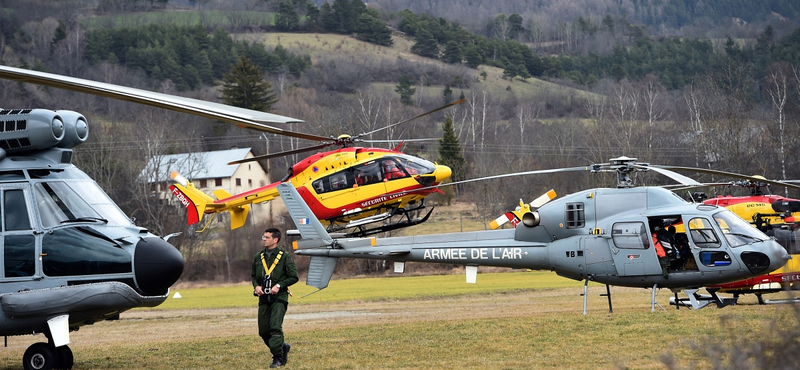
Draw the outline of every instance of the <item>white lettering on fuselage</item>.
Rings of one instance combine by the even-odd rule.
[[[174,187],[173,187],[172,191],[173,193],[179,200],[183,205],[183,206],[187,208],[190,206],[190,202],[185,196],[178,188]]]
[[[367,207],[371,206],[385,202],[389,200],[395,199],[406,195],[407,193],[408,192],[404,191],[403,192],[391,194],[383,196],[378,197],[361,203],[361,207]]]
[[[424,249],[423,260],[463,260],[467,259],[476,260],[521,260],[523,254],[521,248],[436,248],[432,249]]]

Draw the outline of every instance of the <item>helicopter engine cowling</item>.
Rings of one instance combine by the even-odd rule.
[[[55,147],[70,148],[83,142],[88,136],[88,128],[85,117],[76,112],[68,111],[54,111],[42,109],[13,109],[11,110],[0,110],[0,155],[0,159],[4,158],[7,153],[18,153]]]
[[[79,113],[72,111],[60,110],[55,112],[61,116],[62,121],[64,124],[64,136],[60,143],[56,146],[60,148],[70,149],[86,141],[88,137],[88,124],[85,117]]]

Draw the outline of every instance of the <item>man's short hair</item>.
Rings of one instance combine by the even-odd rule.
[[[279,243],[280,242],[281,236],[281,232],[279,229],[275,228],[269,228],[264,231],[266,233],[270,233],[274,239],[277,239]]]

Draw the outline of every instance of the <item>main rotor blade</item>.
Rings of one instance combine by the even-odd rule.
[[[577,167],[551,169],[539,170],[520,172],[497,175],[465,180],[447,183],[432,187],[431,188],[437,187],[441,187],[450,186],[474,182],[495,179],[536,174],[543,174],[564,172],[587,171],[591,171],[593,167],[587,166],[583,166]]]
[[[330,141],[331,138],[315,135],[295,132],[270,126],[265,123],[301,123],[305,121],[293,118],[195,99],[170,95],[133,88],[43,72],[22,69],[0,65],[0,78],[52,87],[147,105],[156,107],[229,122],[245,127],[261,131],[287,136],[317,141]]]
[[[646,165],[635,165],[635,167],[640,168],[652,170],[670,178],[682,184],[682,185],[699,187],[703,185],[695,180],[672,171],[662,168],[654,166]]]
[[[730,172],[715,170],[698,168],[677,166],[657,165],[659,166],[649,166],[651,169],[657,167],[670,170],[689,171],[720,176],[724,176],[742,179],[757,182],[767,183],[771,185],[780,186],[796,189],[800,189],[800,185],[794,184],[792,183],[766,179],[760,177],[750,176]]]
[[[311,151],[323,148],[334,144],[334,142],[326,142],[328,143],[319,144],[314,146],[302,148],[269,154],[233,161],[228,163],[229,165],[238,164],[267,159],[300,153]]]
[[[361,134],[361,137],[369,135],[404,123],[409,122],[444,109],[460,104],[466,101],[466,99],[460,99],[460,100],[453,102],[438,108],[408,119],[404,120],[398,122],[375,130]]]
[[[434,141],[438,141],[442,139],[440,138],[421,138],[419,139],[407,139],[385,140],[360,140],[361,142],[370,143],[389,143],[410,142],[415,142]]]

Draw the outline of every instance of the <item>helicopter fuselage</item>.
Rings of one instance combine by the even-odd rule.
[[[68,325],[70,329],[115,317],[121,312],[134,307],[158,305],[166,299],[170,286],[179,278],[183,268],[183,259],[179,252],[164,240],[133,224],[93,180],[71,163],[71,149],[54,148],[32,153],[12,156],[0,161],[0,206],[2,218],[2,253],[0,270],[0,336],[48,332],[48,320],[61,315],[69,315]]]
[[[620,189],[599,188],[582,191],[550,202],[538,209],[538,223],[521,225],[514,229],[374,239],[369,247],[357,240],[338,239],[332,248],[299,248],[297,254],[314,256],[383,259],[398,262],[414,261],[479,266],[492,266],[552,270],[562,276],[578,280],[587,279],[611,285],[639,287],[688,288],[738,280],[755,276],[777,269],[786,263],[788,255],[780,245],[723,207],[687,203],[670,191],[652,187]],[[654,225],[661,227],[678,223],[689,225],[690,232],[686,235],[690,253],[684,262],[664,276],[653,242]]]

